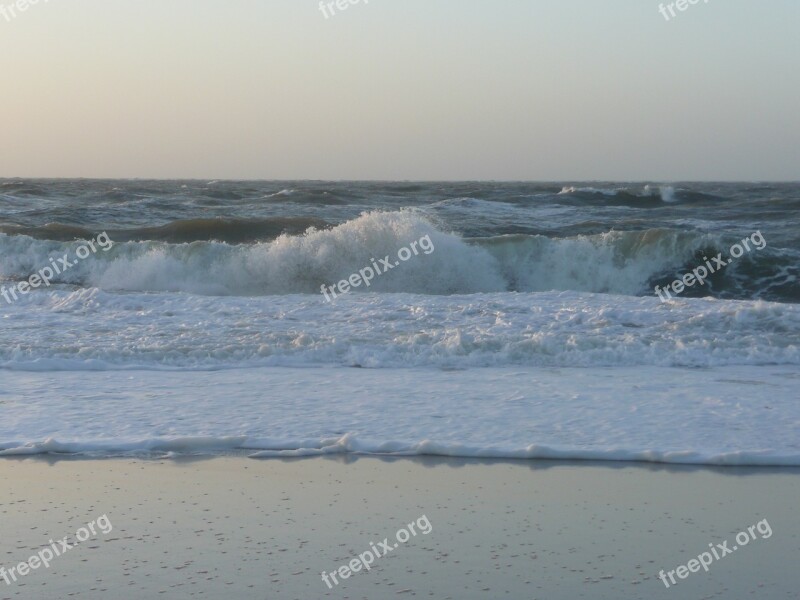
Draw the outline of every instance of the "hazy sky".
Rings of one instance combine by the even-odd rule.
[[[667,23],[653,0],[369,0],[326,19],[314,0],[42,0],[8,21],[0,14],[0,51],[3,55],[0,138],[0,176],[304,179],[500,179],[531,180],[644,179],[800,179],[800,2],[793,0],[702,0]]]

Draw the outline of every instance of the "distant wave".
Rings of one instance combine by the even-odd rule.
[[[642,189],[628,188],[617,188],[611,189],[601,188],[564,186],[558,195],[568,197],[575,201],[579,201],[596,204],[619,205],[627,205],[635,207],[657,206],[666,203],[687,203],[716,202],[722,199],[713,195],[694,191],[681,189],[666,185],[659,186],[645,185]]]
[[[46,197],[50,194],[46,187],[25,181],[17,180],[7,180],[5,181],[0,181],[0,194],[6,196],[13,198],[14,196],[27,198]]]
[[[233,244],[273,240],[283,234],[298,235],[310,228],[323,229],[330,226],[325,220],[307,217],[276,217],[265,219],[194,219],[177,221],[161,226],[106,231],[116,241],[159,241],[171,243],[188,243],[198,241],[218,241]],[[61,241],[86,240],[96,237],[98,232],[84,228],[58,223],[52,223],[39,227],[26,227],[14,225],[0,225],[0,233],[15,235],[25,235],[36,239]]]

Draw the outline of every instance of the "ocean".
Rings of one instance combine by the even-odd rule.
[[[0,189],[0,416],[0,454],[64,453],[92,456],[242,453],[259,457],[329,454],[428,454],[506,458],[563,458],[703,464],[800,465],[800,184],[568,182],[539,183],[281,182],[2,179]],[[366,284],[353,276],[383,259],[393,264]],[[48,266],[53,269],[50,285],[19,286]],[[76,256],[102,233],[114,244]],[[398,253],[427,238],[431,252]],[[322,289],[349,289],[331,298]],[[55,274],[60,257],[71,267]]]

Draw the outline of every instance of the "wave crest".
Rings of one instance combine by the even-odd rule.
[[[703,263],[702,257],[728,251],[731,241],[715,234],[656,229],[554,238],[538,235],[513,235],[468,239],[440,229],[413,208],[396,212],[371,212],[330,229],[311,228],[301,235],[282,234],[270,242],[232,245],[220,242],[169,243],[154,241],[117,242],[109,253],[99,252],[57,278],[56,283],[95,287],[111,291],[166,291],[213,295],[268,295],[298,293],[319,293],[321,285],[333,285],[388,255],[393,262],[399,250],[428,235],[434,246],[434,253],[415,256],[372,281],[369,291],[426,294],[465,294],[483,292],[563,290],[630,295],[651,294],[655,283],[667,283]],[[694,294],[734,298],[758,298],[796,301],[800,296],[797,256],[766,250],[747,254],[711,279],[706,286],[693,290]],[[4,257],[0,277],[20,280],[48,264],[49,259],[74,250],[78,243],[37,240],[27,236],[0,234],[0,253]]]

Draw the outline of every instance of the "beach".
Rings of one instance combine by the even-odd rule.
[[[0,460],[4,548],[1,564],[8,568],[99,515],[106,514],[114,530],[54,559],[49,569],[39,568],[12,585],[0,586],[0,598],[206,598],[269,599],[347,598],[358,599],[420,598],[609,599],[728,598],[795,599],[798,577],[786,564],[800,550],[800,525],[795,514],[800,485],[797,468],[713,468],[551,461],[484,461],[440,458],[386,459],[345,456],[299,460],[262,460],[234,457],[157,460],[77,460],[52,457]],[[657,577],[660,569],[672,569],[763,518],[768,520],[774,534],[754,541],[668,589]],[[424,514],[431,524],[429,534],[419,534],[329,590],[320,575],[334,570]]]

